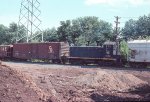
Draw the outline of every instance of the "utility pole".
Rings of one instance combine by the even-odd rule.
[[[26,39],[26,41],[27,43],[32,41],[32,38],[33,40],[36,36],[41,35],[41,39],[43,43],[43,34],[41,28],[41,22],[42,22],[40,18],[41,12],[39,8],[40,8],[40,2],[37,0],[22,0],[21,3],[20,13],[19,18],[18,24],[19,28],[18,26],[18,31],[16,39],[16,43],[24,39]]]
[[[117,48],[116,51],[116,55],[120,54],[118,53],[119,51],[119,42],[118,35],[120,34],[119,29],[121,29],[117,26],[120,24],[119,19],[122,17],[115,16],[116,20],[117,21],[114,21],[116,25],[115,28],[115,35],[116,47]]]

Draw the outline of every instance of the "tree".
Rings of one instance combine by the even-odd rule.
[[[100,41],[100,43],[102,43],[107,40],[111,38],[112,36],[112,25],[107,22],[103,21],[104,20],[99,20],[98,17],[85,17],[83,18],[78,18],[82,33],[81,34],[79,38],[79,40],[83,40],[82,42],[84,42],[81,45],[83,44],[84,45],[88,42],[86,41],[90,41],[91,46],[92,45],[95,45],[95,41]],[[81,41],[77,41],[79,42]]]
[[[102,20],[99,20],[98,17],[93,17],[89,16],[91,17],[83,17],[75,19],[71,21],[70,20],[62,21],[61,20],[60,25],[57,30],[57,33],[60,41],[69,41],[67,42],[72,43],[76,45],[84,45],[88,42],[86,41],[90,41],[91,46],[92,45],[96,45],[95,41],[99,40],[102,43],[107,40],[111,38],[112,36],[112,25],[109,23]]]
[[[139,17],[139,19],[137,21],[137,26],[136,30],[137,32],[137,36],[143,36],[150,35],[150,16],[145,16],[145,15],[141,17]]]
[[[17,33],[18,29],[18,25],[17,24],[13,22],[14,23],[10,23],[9,28],[9,35],[10,33],[9,41],[7,41],[11,44],[16,42]]]
[[[6,26],[2,25],[0,25],[0,44],[8,44],[10,37],[9,30]]]
[[[16,41],[20,43],[21,42],[26,42],[27,38],[26,37],[27,31],[24,25],[20,25],[22,26],[17,26],[17,31],[13,33],[15,33],[14,35],[15,43]]]
[[[82,33],[82,31],[79,20],[72,20],[72,23],[70,31],[71,40],[70,38],[71,44],[72,42],[75,46],[76,44],[77,39]]]
[[[125,42],[124,40],[120,42],[120,52],[124,59],[127,59],[129,55],[130,51],[129,53],[129,49],[127,43],[128,42]]]
[[[125,23],[125,26],[122,31],[123,37],[128,38],[126,39],[133,38],[134,39],[136,37],[137,33],[136,29],[137,25],[137,21],[136,21],[132,19],[131,19]]]
[[[143,38],[147,38],[145,37],[150,36],[150,15],[147,16],[145,15],[140,17],[138,18],[140,19],[136,20],[130,19],[130,20],[126,22],[124,27],[122,31],[124,37],[128,39],[130,38],[134,39],[138,39],[139,37]]]
[[[44,39],[44,41],[50,41],[48,42],[53,41],[54,42],[59,41],[58,34],[57,35],[57,30],[54,28],[50,29],[47,29],[43,31]]]
[[[95,41],[99,40],[101,44],[102,43],[107,40],[110,39],[111,39],[113,33],[112,32],[112,25],[109,23],[102,20],[99,20],[98,17],[94,17],[88,16],[90,17],[81,17],[76,19],[63,21],[60,22],[60,26],[56,29],[55,28],[49,29],[47,29],[43,31],[43,35],[44,41],[66,41],[70,43],[70,44],[72,43],[76,45],[85,45],[89,40],[91,45],[95,45],[96,44]],[[6,27],[1,25],[0,33],[1,39],[0,43],[4,43],[11,44],[16,42],[26,42],[27,38],[26,37],[27,33],[27,29],[25,29],[25,26],[18,26],[16,23],[12,22],[14,23],[10,23],[9,28]],[[39,35],[35,37],[32,41],[37,42],[39,42],[41,37],[41,35]],[[38,31],[33,35],[39,34],[39,31]],[[31,37],[29,39],[31,42]]]
[[[17,24],[13,22],[14,23],[10,23],[9,27],[3,26],[5,25],[0,25],[0,44],[13,44],[16,40],[17,32],[18,28]]]
[[[71,21],[69,20],[65,20],[67,21],[61,21],[60,23],[60,27],[58,27],[57,32],[59,39],[59,41],[65,41],[70,42],[70,37],[69,39],[70,35],[71,23]]]

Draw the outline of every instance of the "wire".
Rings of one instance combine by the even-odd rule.
[[[138,17],[120,17],[123,18],[140,18]]]

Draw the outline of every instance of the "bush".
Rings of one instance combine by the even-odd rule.
[[[124,41],[124,40],[120,42],[120,52],[124,60],[125,58],[127,60],[128,57],[130,52],[129,49],[129,48],[126,41]]]

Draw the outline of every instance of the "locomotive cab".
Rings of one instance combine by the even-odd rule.
[[[120,53],[117,47],[116,42],[112,42],[108,41],[106,42],[105,42],[103,46],[105,55],[104,56],[105,59],[108,59],[106,61],[111,63],[112,64],[120,66],[121,64],[121,60]]]
[[[116,44],[117,43],[108,41],[106,42],[105,42],[103,46],[105,54],[105,57],[110,58],[116,56],[116,51],[117,53],[116,48]]]

